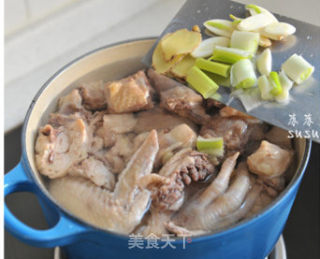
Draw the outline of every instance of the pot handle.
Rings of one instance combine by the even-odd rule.
[[[5,226],[7,230],[19,239],[28,244],[41,247],[51,247],[67,245],[76,241],[84,233],[89,231],[89,228],[79,224],[59,210],[57,209],[58,216],[59,218],[57,223],[49,229],[41,230],[35,229],[23,223],[14,215],[10,211],[5,202],[4,203],[4,216]],[[25,173],[21,161],[15,168],[5,175],[4,180],[4,195],[6,196],[12,193],[17,192],[26,191],[31,192],[38,196],[40,192],[34,183],[30,180],[28,178]]]

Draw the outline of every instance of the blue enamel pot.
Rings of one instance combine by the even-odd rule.
[[[142,68],[141,59],[154,43],[155,39],[141,39],[124,42],[101,48],[87,54],[75,60],[56,73],[41,89],[33,100],[31,104],[25,120],[22,136],[22,145],[23,151],[21,161],[13,170],[6,175],[4,189],[5,195],[22,191],[33,192],[38,198],[50,228],[45,230],[38,230],[26,225],[13,215],[8,208],[4,206],[6,229],[19,239],[30,245],[42,247],[50,247],[61,246],[64,251],[70,259],[94,258],[141,259],[201,258],[205,259],[262,259],[269,254],[276,243],[282,232],[294,201],[310,155],[311,142],[304,139],[296,139],[295,145],[297,169],[291,181],[283,192],[257,216],[245,220],[237,224],[215,233],[186,240],[178,239],[168,242],[168,240],[157,241],[158,246],[148,249],[146,243],[142,244],[140,239],[121,235],[97,228],[85,222],[58,205],[47,191],[47,180],[38,173],[34,160],[34,144],[39,126],[45,124],[49,114],[55,110],[58,98],[68,92],[82,82],[100,79],[108,80],[121,78]],[[140,242],[140,245],[133,245],[133,242]]]

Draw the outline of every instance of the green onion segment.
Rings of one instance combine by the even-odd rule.
[[[245,59],[251,58],[251,54],[250,52],[234,48],[229,48],[220,46],[216,46],[214,49],[212,57],[210,59],[212,60],[219,61],[224,63],[233,64],[240,60]]]
[[[230,77],[231,84],[233,87],[240,88],[249,88],[255,86],[257,82],[257,80],[253,65],[251,61],[247,59],[244,59],[239,61],[232,66],[230,74],[231,74],[231,79]]]
[[[220,63],[208,60],[202,58],[198,58],[195,63],[196,66],[201,69],[206,71],[220,75],[224,77],[229,77],[230,65]]]
[[[186,78],[186,81],[190,84],[192,88],[198,92],[206,99],[211,96],[217,91],[219,87],[213,80],[197,67],[193,66],[188,72],[188,74]]]

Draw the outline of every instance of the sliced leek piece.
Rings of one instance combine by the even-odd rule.
[[[301,56],[296,54],[293,54],[289,59],[282,64],[282,69],[290,79],[291,79],[298,84],[300,84],[304,81],[306,80],[313,74],[314,70],[314,66],[313,66]]]
[[[219,46],[216,46],[214,49],[212,57],[210,59],[217,61],[218,61],[231,64],[235,63],[240,60],[243,59],[247,59],[252,57],[251,53],[243,50],[232,48],[223,47]]]
[[[260,14],[262,12],[260,7],[256,5],[253,4],[249,4],[244,7],[251,13],[249,14],[253,15]]]
[[[266,48],[266,47],[270,47],[272,45],[272,41],[268,38],[262,35],[260,35],[259,44],[259,46]]]
[[[281,94],[275,97],[276,102],[285,103],[289,101],[289,92],[291,89],[293,85],[293,81],[290,80],[287,76],[284,71],[280,71],[279,74],[280,84],[281,82],[282,88],[283,90]]]
[[[191,54],[194,58],[208,57],[212,54],[215,47],[216,46],[222,46],[226,47],[229,46],[230,42],[229,38],[225,37],[213,37],[202,41],[200,44]]]
[[[212,73],[206,71],[206,74],[215,82],[220,86],[227,87],[231,87],[230,78],[231,77],[226,77],[228,78]]]
[[[224,147],[223,146],[223,138],[221,137],[213,138],[209,138],[207,139],[202,137],[198,137],[197,140],[196,146],[199,151],[204,150],[215,149]]]
[[[259,33],[254,32],[240,31],[234,30],[231,36],[230,45],[231,48],[236,48],[244,50],[249,52],[253,54],[255,54],[258,48],[259,41],[260,37]]]
[[[231,76],[230,78],[231,84],[232,86],[238,88],[250,88],[256,85],[257,81],[256,75],[254,69],[252,62],[248,59],[244,59],[237,62],[231,67],[231,73],[230,71]]]
[[[275,22],[278,22],[278,20],[271,12],[264,8],[253,4],[249,4],[244,7],[249,11],[249,12],[251,15],[255,15],[260,14],[262,13],[267,15],[271,17],[270,18]]]
[[[189,71],[186,80],[191,86],[191,87],[202,95],[206,99],[211,96],[216,92],[219,87],[215,82],[197,67],[193,66]]]
[[[187,55],[180,61],[171,68],[170,72],[175,76],[183,79],[187,76],[188,72],[194,64],[195,62],[195,57],[194,59],[191,55]]]
[[[270,92],[272,89],[272,87],[267,76],[265,75],[261,75],[258,79],[258,85],[261,95],[261,99],[270,101],[274,99],[274,97]]]
[[[256,62],[257,67],[260,74],[268,76],[270,73],[272,69],[272,57],[271,50],[268,48],[267,48],[257,57]]]
[[[237,26],[243,19],[235,16],[236,15],[230,14],[229,17],[233,20],[232,24],[233,22],[233,26]]]
[[[222,19],[213,19],[205,22],[204,21],[204,26],[211,32],[217,35],[221,36],[230,37],[234,29],[234,25],[231,21]]]
[[[201,69],[206,71],[220,75],[224,77],[229,77],[230,65],[228,65],[212,61],[201,58],[198,58],[195,63],[196,66]]]
[[[254,109],[262,104],[262,101],[260,97],[260,92],[258,88],[250,88],[252,89],[247,89],[241,93],[240,92],[237,96],[240,100],[246,111],[248,112]]]
[[[250,16],[244,19],[238,24],[237,28],[242,31],[257,31],[273,23],[274,23],[274,21],[269,15],[262,13],[252,16]]]
[[[296,28],[292,25],[287,23],[281,22],[276,23],[270,24],[263,28],[260,32],[262,36],[275,40],[281,40],[285,38],[290,35],[294,34],[296,30]]]
[[[175,56],[183,54],[184,55],[191,53],[201,42],[201,33],[187,30],[188,29],[181,29],[172,33],[168,36],[163,38],[160,43],[162,51],[164,55],[164,59],[167,61],[170,61],[175,58]]]
[[[197,145],[197,150],[208,154],[219,156],[223,155],[224,151],[224,142],[222,137],[213,138],[209,138],[207,139],[200,136],[197,138],[196,147]]]
[[[270,92],[273,96],[277,96],[281,95],[283,91],[281,83],[279,77],[278,73],[274,71],[271,71],[269,75],[269,81],[272,88]]]

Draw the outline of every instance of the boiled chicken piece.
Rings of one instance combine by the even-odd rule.
[[[219,173],[209,186],[200,194],[195,196],[192,200],[188,202],[185,207],[181,209],[176,218],[179,223],[179,221],[183,222],[192,220],[191,218],[197,211],[204,210],[208,204],[213,202],[216,198],[225,192],[228,188],[231,176],[236,164],[237,159],[239,155],[239,151],[233,155],[227,158],[222,165]]]
[[[148,75],[152,84],[160,96],[160,106],[171,112],[178,114],[178,115],[189,119],[196,123],[200,124],[204,123],[211,118],[205,111],[203,104],[203,98],[197,93],[193,90],[181,84],[176,81],[164,76],[159,74],[150,68],[148,71]]]
[[[152,130],[152,129],[161,130],[170,130],[177,126],[181,124],[187,124],[190,128],[195,129],[196,129],[196,127],[194,123],[187,119],[169,113],[158,107],[155,108],[147,111],[143,111],[137,114],[137,122],[135,126],[134,131],[137,133],[139,133]]]
[[[108,114],[103,116],[103,123],[104,131],[107,131],[108,129],[114,133],[119,134],[127,133],[133,131],[137,123],[137,119],[135,117],[132,113],[128,114]]]
[[[36,161],[41,174],[48,176],[50,178],[62,177],[67,174],[81,176],[89,179],[98,186],[103,186],[108,189],[113,189],[115,182],[114,177],[105,165],[100,161],[92,157],[88,157],[88,154],[96,152],[103,147],[102,139],[92,136],[92,129],[81,119],[74,115],[61,115],[57,114],[49,120],[52,122],[54,117],[54,124],[58,127],[55,128],[48,124],[40,131],[36,144]],[[90,122],[94,124],[94,119]]]
[[[139,146],[134,146],[134,140],[132,135],[130,134],[119,134],[114,136],[114,142],[115,144],[108,150],[104,152],[103,156],[110,168],[113,173],[120,173],[124,168],[126,164],[131,157],[133,153],[137,150]],[[140,146],[145,139],[145,138],[140,141]]]
[[[159,140],[160,150],[159,150],[155,164],[156,167],[159,167],[160,164],[164,164],[167,160],[171,158],[175,152],[180,150],[180,149],[189,147],[193,147],[195,146],[196,138],[197,137],[195,132],[188,125],[184,124],[180,124],[168,132],[166,133],[159,134]]]
[[[223,137],[224,141],[225,148],[229,150],[242,150],[249,139],[248,129],[248,125],[245,121],[241,119],[237,119],[223,118],[219,116],[214,116],[209,121],[208,125],[202,127],[201,132],[200,130],[200,135],[206,138],[215,137]]]
[[[215,229],[224,218],[231,213],[235,212],[242,204],[251,185],[249,173],[248,172],[245,163],[241,163],[238,167],[233,181],[230,186],[225,192],[221,193],[226,187],[218,187],[221,180],[215,181],[207,188],[217,190],[213,196],[214,200],[204,206],[200,206],[198,210],[191,210],[195,212],[192,214],[185,213],[189,210],[185,210],[182,214],[178,213],[177,217],[173,221],[176,225],[181,226],[190,230],[203,230],[207,231]],[[233,158],[230,159],[222,168],[217,178],[222,173],[221,179],[227,179],[234,165]],[[197,198],[193,206],[190,201],[189,206],[192,208],[198,202]],[[210,199],[205,198],[206,202],[213,199],[210,196]],[[222,180],[223,186],[225,186],[225,180]],[[211,195],[209,192],[207,195]]]
[[[89,83],[83,83],[80,87],[80,91],[83,99],[84,105],[87,109],[92,110],[100,110],[106,108],[107,104],[107,101],[104,95],[104,84],[102,80],[98,81]]]
[[[99,160],[98,160],[92,156],[90,156],[90,157],[82,161],[78,164],[74,165],[68,170],[68,174],[74,176],[81,176],[86,178],[93,182],[94,184],[98,186],[103,187],[109,190],[113,190],[115,183],[115,178],[114,176],[104,164],[104,163]]]
[[[274,126],[267,133],[265,137],[266,137],[266,140],[274,144],[286,149],[291,149],[292,147],[291,139],[289,138],[288,137],[288,131],[282,129]]]
[[[142,178],[142,185],[147,186],[152,190],[153,194],[152,193],[153,201],[152,206],[165,210],[178,210],[181,206],[184,200],[184,191],[185,185],[188,185],[192,182],[196,182],[204,180],[206,177],[214,172],[214,167],[208,160],[205,154],[196,151],[189,148],[181,150],[170,158],[161,169],[158,174],[152,174]]]
[[[150,174],[152,170],[156,155],[159,149],[158,139],[156,131],[152,130],[149,135],[138,150],[137,150],[128,163],[125,169],[121,173],[118,180],[114,193],[115,197],[124,201],[125,202],[130,201],[130,200],[134,194],[134,191],[136,191],[139,179],[144,176]]]
[[[82,99],[78,89],[74,89],[67,95],[60,98],[58,104],[58,112],[61,113],[66,114],[70,114],[79,111],[83,109],[82,104]]]
[[[250,211],[247,216],[251,216],[261,212],[262,209],[266,207],[273,201],[274,197],[270,196],[267,191],[263,190],[259,195]]]
[[[161,234],[166,233],[166,225],[172,217],[174,211],[179,210],[183,203],[185,194],[184,195],[186,185],[190,185],[191,182],[196,182],[204,180],[209,175],[213,173],[214,168],[208,161],[205,155],[196,151],[187,148],[182,150],[174,155],[162,168],[159,172],[159,174],[151,174],[142,178],[140,183],[142,186],[146,186],[152,191],[152,203],[149,217],[143,231],[144,236],[145,235],[153,234],[161,237]]]
[[[269,196],[273,197],[277,197],[281,191],[283,191],[285,187],[286,183],[285,176],[283,175],[279,175],[281,176],[272,177],[272,178],[264,176],[260,176],[257,178],[257,182],[261,184],[263,187],[265,192],[268,193]]]
[[[117,174],[118,174],[124,169],[126,164],[124,158],[120,157],[122,156],[115,155],[111,152],[107,151],[108,152],[102,152],[104,151],[98,153],[98,155],[99,159],[103,160],[109,167],[112,173]]]
[[[248,193],[244,201],[240,207],[234,212],[225,216],[216,224],[211,229],[211,231],[216,230],[220,230],[226,227],[238,222],[249,215],[253,209],[259,198],[261,192],[263,188],[261,184],[255,184],[252,189]],[[186,228],[176,225],[173,221],[169,221],[166,225],[167,230],[172,233],[176,234],[178,236],[196,236],[206,234],[210,231],[206,230],[190,230]]]
[[[208,231],[202,230],[189,230],[186,228],[176,225],[174,222],[170,221],[165,223],[165,226],[168,231],[174,234],[179,237],[187,237],[203,235],[208,233]]]
[[[151,213],[148,218],[147,216],[146,223],[139,230],[138,234],[139,233],[145,236],[154,235],[160,238],[162,236],[167,233],[168,233],[166,227],[166,223],[169,222],[172,216],[173,212],[171,211],[167,211],[159,210],[158,208],[154,208],[152,207],[150,211],[151,211]]]
[[[78,163],[87,157],[88,133],[86,125],[82,119],[77,119],[68,123],[67,124],[56,129],[49,124],[40,129],[39,135],[37,139],[35,148],[36,154],[36,164],[41,174],[48,176],[50,178],[54,178],[61,177],[67,174],[68,170],[73,164]]]
[[[252,188],[248,193],[244,201],[239,209],[238,209],[234,212],[225,216],[221,221],[213,227],[213,230],[220,229],[238,222],[247,216],[253,208],[258,200],[262,190],[263,190],[263,186],[259,184],[255,184]]]
[[[135,153],[120,176],[113,192],[103,189],[82,178],[69,176],[54,180],[50,182],[49,190],[53,197],[64,207],[76,215],[96,226],[123,234],[129,234],[138,226],[147,210],[150,202],[150,191],[140,188],[138,184],[140,178],[151,173],[155,157],[158,150],[158,143],[156,130],[151,132],[139,149]]]
[[[159,93],[175,87],[178,86],[183,86],[182,84],[177,82],[178,81],[173,80],[166,76],[162,75],[158,73],[154,70],[152,69],[148,69],[147,74],[151,83],[151,84],[155,89],[157,93]]]
[[[283,149],[278,146],[273,144],[266,141],[262,141],[260,146],[258,150],[247,158],[248,165],[251,172],[265,177],[269,177],[269,178],[278,176],[283,174],[288,168],[291,162],[292,158],[292,154],[290,151]]]
[[[282,191],[285,187],[285,177],[281,175],[276,177],[270,178],[266,178],[262,177],[260,178],[263,182],[265,184],[268,186],[269,186],[278,191]]]
[[[78,119],[84,120],[82,121],[85,122],[91,117],[91,115],[84,111],[80,111],[82,112],[76,112],[69,114],[55,113],[51,113],[49,117],[48,124],[52,125],[54,128],[58,128],[62,126],[64,126]]]
[[[152,90],[149,83],[148,79],[143,71],[140,71],[135,74],[126,78],[120,80],[107,83],[104,90],[108,105],[108,111],[111,113],[123,113],[134,112],[149,109],[153,107],[152,98]]]
[[[88,131],[89,135],[90,143],[88,147],[88,152],[92,154],[94,154],[98,152],[103,149],[104,145],[104,141],[103,137],[99,136],[98,131],[98,129],[102,127],[103,121],[103,117],[104,113],[102,112],[98,112],[93,113],[88,120],[87,125],[88,123]]]
[[[103,116],[103,124],[97,131],[97,135],[103,139],[104,141],[104,146],[106,147],[110,147],[114,145],[117,139],[117,135],[126,133],[131,132],[134,128],[137,122],[137,120],[133,114],[107,114]]]
[[[203,105],[203,101],[202,97],[193,90],[185,86],[177,86],[167,90],[160,93],[160,106],[171,112],[173,112],[181,116],[189,119],[198,124],[203,124],[207,122],[211,117],[206,113]]]

